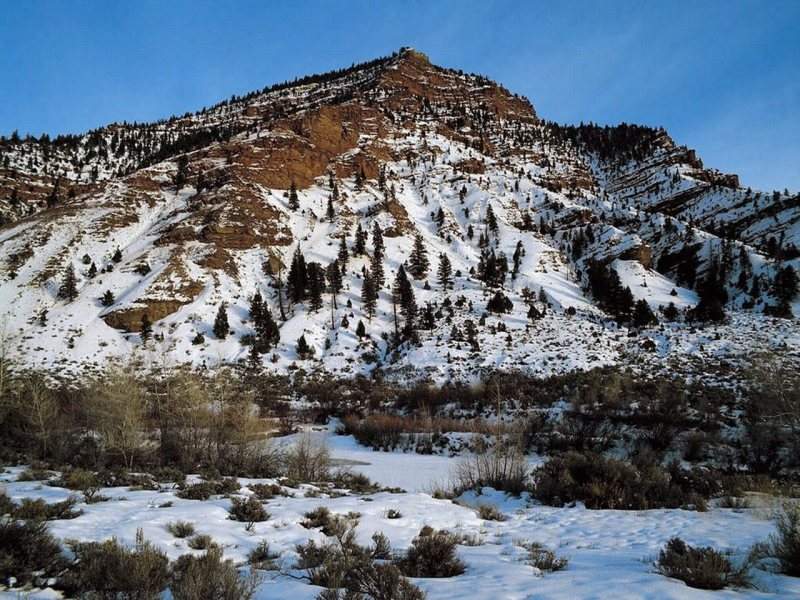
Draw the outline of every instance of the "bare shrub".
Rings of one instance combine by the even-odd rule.
[[[684,581],[688,586],[700,589],[719,590],[728,587],[750,587],[750,581],[747,572],[747,565],[740,568],[735,568],[727,556],[711,547],[692,547],[679,538],[671,538],[660,552],[656,564],[657,571],[666,576]]]
[[[163,553],[146,542],[139,529],[135,546],[129,549],[113,539],[104,542],[72,543],[71,548],[77,559],[65,578],[65,586],[69,592],[78,592],[83,596],[101,598],[113,598],[121,600],[156,600],[167,586],[169,578],[168,559]]]
[[[637,510],[657,508],[676,508],[683,507],[705,510],[705,499],[693,490],[699,488],[709,492],[704,482],[678,469],[668,470],[655,463],[640,462],[636,465],[594,453],[569,452],[552,458],[533,472],[533,495],[547,505],[559,506],[567,502],[582,501],[589,509],[618,509]]]
[[[479,490],[484,487],[489,487],[514,494],[519,494],[525,490],[528,469],[523,450],[519,444],[510,442],[498,441],[492,449],[488,448],[480,441],[472,454],[465,458],[457,465],[453,476],[456,496],[466,490]]]
[[[397,565],[403,574],[410,577],[429,577],[433,578],[458,576],[465,571],[465,564],[457,557],[456,548],[459,538],[445,531],[436,531],[429,527],[424,527],[412,542],[411,546],[404,557],[397,561]]]
[[[35,499],[27,498],[22,499],[21,503],[13,511],[13,515],[16,519],[49,521],[50,520],[73,519],[84,513],[80,510],[74,510],[77,500],[73,495],[66,500],[49,504],[44,500],[40,498]]]
[[[800,505],[786,503],[778,513],[776,517],[776,532],[772,534],[767,542],[756,545],[754,552],[755,556],[760,559],[767,558],[776,561],[778,572],[795,577],[800,577]]]
[[[490,504],[479,504],[478,507],[478,514],[481,519],[493,521],[505,521],[507,517],[495,506]]]
[[[187,538],[193,536],[195,533],[195,527],[193,523],[185,521],[175,521],[167,524],[166,528],[175,538]]]
[[[314,440],[309,433],[305,433],[286,453],[286,476],[291,480],[297,482],[315,482],[328,480],[330,472],[330,454],[326,444]]]
[[[218,548],[211,548],[200,556],[183,555],[175,562],[170,590],[174,600],[249,600],[253,598],[260,581],[258,574],[253,570],[246,576],[239,573],[231,560],[222,560],[222,551]]]
[[[190,549],[197,550],[207,550],[213,547],[216,547],[217,545],[213,540],[212,536],[205,534],[198,534],[191,537],[188,541],[188,545]]]
[[[271,552],[269,544],[266,540],[262,540],[259,544],[248,553],[248,563],[254,568],[265,570],[275,570],[277,566],[274,561],[280,556],[278,554]]]
[[[19,521],[0,518],[0,581],[6,582],[10,577],[16,577],[18,585],[24,585],[31,582],[35,573],[39,573],[47,576],[54,575],[60,571],[65,564],[59,544],[49,532],[46,523],[42,521]]]
[[[255,496],[261,500],[269,500],[277,496],[284,495],[281,486],[274,484],[253,483],[248,486]]]
[[[521,544],[528,552],[528,563],[535,568],[545,572],[550,572],[562,570],[566,568],[569,562],[566,558],[557,556],[553,551],[536,542],[529,542]]]
[[[269,513],[265,510],[260,500],[254,496],[251,496],[246,499],[235,497],[231,498],[232,504],[229,510],[229,519],[251,524],[268,520],[270,517]]]

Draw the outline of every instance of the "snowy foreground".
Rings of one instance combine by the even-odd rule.
[[[76,519],[50,522],[51,530],[58,538],[97,541],[113,537],[133,545],[137,527],[172,559],[190,551],[184,539],[176,539],[165,529],[168,523],[179,520],[192,521],[200,533],[209,535],[224,548],[225,557],[244,563],[248,552],[266,538],[283,571],[290,572],[296,558],[294,546],[309,539],[325,540],[323,533],[300,526],[304,513],[323,505],[339,515],[354,511],[361,514],[357,530],[359,542],[367,544],[374,532],[383,531],[396,551],[406,549],[424,524],[462,534],[472,542],[458,547],[458,554],[468,567],[463,575],[444,579],[412,579],[432,600],[474,598],[534,599],[667,598],[800,598],[800,580],[757,571],[754,578],[757,589],[710,592],[694,589],[655,573],[652,561],[666,541],[675,535],[694,545],[707,545],[741,554],[753,543],[765,539],[773,530],[768,508],[736,510],[715,507],[704,513],[680,510],[623,511],[590,511],[581,506],[560,508],[540,506],[526,498],[511,498],[487,488],[482,495],[466,494],[454,502],[432,498],[430,489],[447,480],[458,458],[377,452],[358,446],[352,437],[326,433],[333,458],[383,485],[404,487],[406,493],[378,493],[365,496],[303,497],[312,488],[304,485],[295,497],[278,497],[265,503],[271,517],[248,533],[244,523],[228,520],[229,498],[215,497],[207,501],[182,500],[172,491],[131,491],[126,488],[109,488],[102,491],[111,501],[79,506],[85,513]],[[278,571],[266,572],[257,599],[313,599],[322,590]],[[6,493],[16,501],[26,497],[58,501],[68,498],[72,491],[35,482],[16,482],[21,466],[0,474]],[[525,562],[524,541],[540,542],[570,560],[567,570],[543,575]],[[508,518],[503,522],[481,520],[473,506],[495,504]],[[0,598],[60,598],[59,593],[47,590],[24,594],[0,591]],[[251,493],[245,486],[258,480],[240,479],[242,496]],[[388,509],[400,510],[402,518],[387,519]]]

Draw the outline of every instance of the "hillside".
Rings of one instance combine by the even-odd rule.
[[[0,141],[0,311],[9,353],[23,365],[63,371],[101,369],[110,361],[135,357],[144,363],[213,365],[240,362],[285,373],[297,367],[349,376],[381,370],[393,378],[474,379],[496,368],[545,375],[606,364],[631,365],[638,369],[717,372],[751,353],[780,348],[796,358],[800,329],[791,317],[800,313],[796,273],[800,266],[800,195],[742,189],[737,177],[706,168],[693,151],[674,142],[664,130],[624,124],[613,127],[559,125],[540,118],[529,101],[485,78],[435,66],[420,52],[405,48],[392,56],[266,88],[197,112],[149,124],[115,124],[81,135],[39,139],[12,137]],[[374,315],[364,292],[382,267]],[[277,337],[264,311],[252,310],[258,292],[279,329]],[[219,312],[227,317],[230,334],[213,333]],[[311,350],[300,355],[296,344],[302,336]],[[408,278],[394,286],[401,264]],[[450,264],[450,275],[439,276],[442,261]]]

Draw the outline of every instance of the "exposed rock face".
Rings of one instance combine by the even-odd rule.
[[[176,360],[195,360],[198,349],[185,347],[186,340],[207,329],[219,302],[227,302],[239,338],[253,334],[248,317],[249,298],[258,290],[275,312],[286,299],[286,275],[296,247],[324,267],[333,261],[343,238],[349,251],[340,305],[349,300],[347,319],[367,319],[380,352],[390,351],[380,334],[394,332],[393,315],[358,316],[362,273],[371,266],[371,240],[363,255],[354,256],[354,230],[380,228],[386,241],[386,286],[378,296],[388,302],[395,270],[408,261],[415,236],[422,236],[431,262],[429,273],[417,281],[420,304],[444,305],[452,292],[435,288],[439,256],[447,255],[457,276],[455,296],[467,297],[474,314],[463,318],[477,323],[484,304],[479,273],[489,249],[510,263],[520,243],[519,271],[505,283],[519,311],[541,291],[557,312],[572,308],[597,312],[585,278],[589,262],[635,261],[636,285],[649,278],[672,278],[667,288],[684,285],[684,308],[694,299],[687,271],[700,282],[714,260],[726,260],[730,309],[770,305],[776,243],[784,259],[800,241],[800,198],[785,194],[764,194],[741,189],[737,177],[706,168],[693,150],[677,145],[664,130],[626,125],[566,127],[541,120],[529,101],[484,78],[438,67],[420,52],[405,48],[393,56],[236,98],[194,114],[150,125],[114,125],[80,136],[55,140],[3,140],[0,144],[0,305],[9,306],[7,319],[27,332],[20,353],[46,345],[47,330],[28,331],[44,312],[63,330],[108,343],[109,352],[125,353],[129,340],[112,331],[138,332],[144,314],[166,334]],[[334,326],[329,358],[350,366],[365,351]],[[81,289],[76,305],[61,302],[56,293],[67,264],[75,265]],[[284,309],[292,336],[297,330],[292,314],[313,324],[309,338],[342,317],[318,319],[301,305]],[[235,361],[248,351],[237,345],[208,349]],[[440,331],[422,344],[440,344],[454,328],[442,318]],[[115,303],[103,307],[98,298],[111,290]],[[748,296],[756,279],[762,295]],[[290,339],[277,360],[291,355]],[[297,191],[296,207],[288,196],[293,185]],[[490,228],[490,207],[497,223]]]

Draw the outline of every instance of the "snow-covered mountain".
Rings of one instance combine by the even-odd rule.
[[[800,314],[795,273],[800,267],[800,195],[742,189],[736,177],[705,168],[693,151],[675,143],[664,130],[624,124],[615,127],[563,126],[540,119],[530,102],[483,77],[434,66],[423,53],[404,48],[396,54],[342,70],[273,86],[192,114],[149,124],[115,124],[78,136],[38,139],[11,137],[0,142],[0,313],[8,351],[23,365],[60,369],[99,368],[132,355],[149,363],[208,365],[241,361],[284,372],[299,367],[350,376],[380,369],[393,376],[473,379],[490,369],[522,370],[543,375],[615,362],[670,370],[736,359],[754,351],[777,347],[797,352],[800,330],[790,316]],[[251,301],[258,291],[279,326],[279,341],[256,326]],[[385,271],[373,316],[364,301],[365,271],[374,272],[378,261]],[[393,295],[393,281],[403,264],[418,311],[408,318],[406,290]],[[214,335],[215,317],[226,314],[231,335]],[[336,259],[342,288],[331,294],[332,264]],[[438,277],[441,261],[450,262],[451,286]],[[300,291],[292,257],[303,255]],[[375,261],[376,226],[386,247]],[[356,232],[359,226],[367,240],[360,255]],[[298,354],[301,335],[314,353]],[[494,297],[502,313],[486,310]]]

